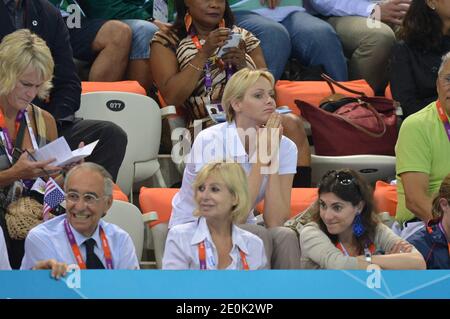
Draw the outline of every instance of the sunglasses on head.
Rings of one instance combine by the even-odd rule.
[[[336,179],[340,185],[346,187],[352,185],[356,188],[359,193],[360,191],[359,185],[357,180],[351,173],[343,171],[330,170],[325,174],[324,178],[330,176],[334,175]]]

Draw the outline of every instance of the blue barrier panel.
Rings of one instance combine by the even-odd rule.
[[[359,299],[390,299],[401,298],[450,299],[450,271],[360,271],[302,270],[230,271],[171,271],[149,270],[132,271],[126,270],[86,270],[72,273],[58,281],[51,279],[49,271],[0,271],[0,298],[66,298],[70,299],[118,298],[198,299],[334,299],[338,298]]]

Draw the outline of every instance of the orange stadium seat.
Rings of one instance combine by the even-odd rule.
[[[141,210],[144,214],[155,210],[158,214],[158,220],[151,222],[149,227],[152,227],[160,223],[168,223],[172,209],[172,199],[179,189],[174,188],[150,188],[142,187],[140,191],[139,201]],[[317,199],[317,188],[293,188],[291,194],[291,216],[294,216],[308,207],[311,203]],[[257,210],[262,212],[264,205],[263,201],[257,206]]]
[[[158,213],[158,219],[149,223],[150,227],[154,226],[161,223],[168,223],[171,215],[172,207],[172,199],[179,189],[175,188],[151,188],[141,187],[140,191],[139,200],[140,207],[142,212],[146,213],[154,211]]]
[[[118,185],[116,184],[114,184],[113,187],[113,199],[116,200],[124,201],[129,202],[129,200],[126,194],[122,192],[122,191]]]
[[[382,181],[377,181],[375,186],[374,197],[375,202],[380,212],[388,212],[390,216],[395,217],[398,199],[397,198],[397,185],[392,185]]]
[[[293,217],[299,213],[303,211],[313,203],[317,198],[317,188],[292,188],[291,195],[291,217]],[[256,210],[263,213],[264,207],[264,201],[262,201],[257,205]]]
[[[276,83],[276,98],[278,106],[288,106],[295,114],[300,115],[300,112],[294,101],[298,99],[305,101],[314,106],[318,106],[323,98],[331,94],[330,88],[325,81],[291,81],[281,80]],[[355,80],[353,81],[341,82],[348,88],[358,91],[363,92],[368,96],[374,96],[374,92],[365,80]],[[335,86],[336,93],[341,93],[347,96],[357,96],[357,95],[347,92]]]
[[[101,91],[111,91],[126,92],[139,94],[146,95],[145,89],[136,81],[128,81],[106,82],[98,82],[82,81],[82,93],[85,93]]]

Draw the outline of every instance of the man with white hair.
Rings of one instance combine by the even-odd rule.
[[[66,203],[66,214],[54,218],[32,229],[25,240],[25,255],[23,259],[21,269],[30,269],[35,266],[38,261],[51,259],[68,264],[77,264],[82,269],[138,269],[139,265],[132,240],[128,234],[117,226],[106,222],[101,219],[112,205],[112,191],[113,183],[110,175],[104,168],[94,163],[87,162],[73,168],[68,174],[65,181]]]
[[[398,185],[398,202],[396,216],[397,222],[403,226],[404,238],[419,228],[423,227],[425,222],[432,219],[432,197],[438,190],[444,178],[450,171],[450,126],[449,122],[450,106],[450,52],[443,56],[436,81],[438,96],[438,100],[430,104],[421,110],[409,116],[402,124],[396,146],[396,169]]]

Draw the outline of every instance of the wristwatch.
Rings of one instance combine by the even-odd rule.
[[[155,20],[155,18],[154,17],[150,17],[146,20],[153,23]]]
[[[372,255],[369,249],[365,248],[364,250],[365,260],[368,264],[372,264]]]

